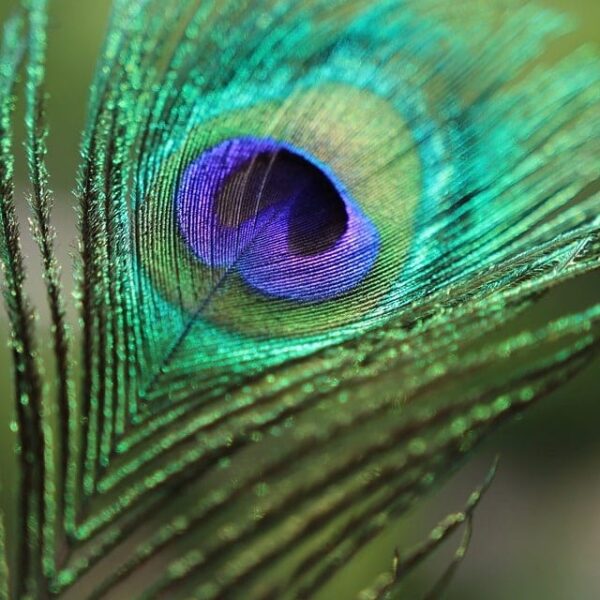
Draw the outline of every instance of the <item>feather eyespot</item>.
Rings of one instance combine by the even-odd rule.
[[[372,222],[341,187],[313,161],[288,145],[267,139],[241,138],[226,141],[204,153],[187,167],[176,196],[178,224],[185,240],[199,260],[208,267],[219,270],[222,278],[231,270],[237,271],[245,283],[263,294],[298,301],[319,301],[332,299],[352,289],[362,282],[372,268],[379,252],[379,236]]]
[[[197,320],[257,338],[291,336],[348,335],[346,328],[363,327],[372,312],[385,310],[408,256],[414,217],[423,192],[422,161],[419,148],[401,112],[378,94],[344,85],[326,85],[296,93],[293,102],[270,101],[244,108],[195,125],[165,161],[137,213],[140,229],[149,233],[140,239],[140,262],[154,292],[158,291],[167,303],[164,310],[195,316]],[[157,223],[172,235],[158,239],[152,235]],[[310,112],[312,121],[301,117]]]

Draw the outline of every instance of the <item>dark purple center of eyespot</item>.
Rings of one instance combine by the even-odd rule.
[[[311,165],[303,158],[284,148],[259,153],[247,161],[227,177],[220,186],[217,196],[215,209],[222,226],[237,227],[260,211],[284,201],[290,202],[290,211],[287,231],[290,250],[299,255],[318,254],[333,246],[346,230],[348,217],[344,202],[335,186],[325,174]]]
[[[311,158],[289,145],[269,139],[235,138],[221,143],[199,156],[185,170],[176,194],[176,214],[183,237],[200,262],[214,269],[235,270],[249,286],[266,295],[300,301],[319,301],[333,298],[353,289],[365,278],[375,262],[379,249],[379,236],[373,224],[328,171]]]

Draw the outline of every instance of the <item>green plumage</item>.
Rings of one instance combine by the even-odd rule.
[[[584,366],[598,347],[600,304],[513,336],[502,329],[549,289],[599,267],[600,68],[596,52],[583,48],[556,65],[532,67],[550,40],[573,27],[564,16],[527,3],[334,0],[227,2],[116,0],[91,91],[77,188],[80,211],[78,322],[68,325],[54,247],[46,156],[45,92],[46,2],[29,0],[5,27],[0,58],[0,247],[13,352],[20,489],[15,533],[6,539],[0,522],[0,598],[313,598],[373,538],[453,469],[489,430],[561,384]],[[42,370],[15,213],[13,124],[16,82],[25,78],[25,128],[33,233],[41,254],[52,326],[53,361]],[[398,559],[392,572],[364,585],[363,598],[396,597],[401,578],[462,522],[468,534],[441,583],[446,584],[465,551],[478,491],[462,512],[442,523],[423,546]]]

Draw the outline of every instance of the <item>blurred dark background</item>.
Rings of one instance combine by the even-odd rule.
[[[325,590],[322,599],[333,600],[351,598],[375,575],[390,565],[394,547],[407,547],[419,539],[446,513],[460,509],[472,489],[481,481],[495,454],[500,453],[501,461],[497,479],[476,515],[473,544],[447,596],[453,600],[597,600],[600,596],[600,360],[596,360],[572,382],[493,435],[449,483],[359,556],[343,580],[339,579]],[[59,234],[59,254],[68,288],[72,288],[71,272],[72,256],[76,252],[75,199],[72,193],[78,157],[79,132],[84,121],[88,88],[108,16],[109,0],[55,0],[51,11],[48,85],[50,96],[48,111],[51,128],[49,162],[56,199],[55,221]],[[580,28],[556,44],[552,52],[559,56],[583,43],[600,45],[600,0],[539,0],[543,4],[569,12],[580,20]],[[593,275],[548,294],[536,310],[536,320],[585,306],[600,300],[600,276]],[[6,476],[15,439],[9,430],[12,400],[5,316],[0,311],[0,462]],[[431,561],[416,573],[405,595],[410,599],[442,570],[459,540],[455,538]],[[26,251],[31,258],[31,292],[38,305],[43,305],[43,289],[33,245],[26,243]],[[9,0],[0,0],[0,19],[16,4]],[[21,166],[18,172],[20,193],[27,189]],[[11,502],[12,490],[4,489],[0,502]],[[47,328],[47,316],[42,312],[40,326]]]

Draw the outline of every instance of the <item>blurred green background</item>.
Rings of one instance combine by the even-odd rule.
[[[478,484],[496,452],[502,455],[497,480],[477,513],[472,547],[447,596],[454,600],[597,600],[600,596],[600,360],[596,360],[571,383],[492,436],[456,477],[422,506],[360,554],[345,578],[328,587],[323,598],[346,600],[390,564],[393,549],[406,547],[428,532],[428,528],[448,512],[460,509],[472,488]],[[50,41],[48,85],[50,96],[48,111],[51,128],[49,164],[57,200],[55,220],[59,234],[59,253],[68,287],[72,287],[71,275],[72,255],[76,252],[75,199],[71,192],[78,161],[79,132],[84,121],[88,88],[109,11],[109,0],[57,0],[52,3],[49,37]],[[580,29],[557,44],[556,54],[564,54],[582,43],[600,44],[600,0],[543,0],[544,4],[569,12],[580,19]],[[549,294],[536,310],[536,319],[585,306],[600,299],[600,276],[594,275]],[[0,455],[3,468],[10,462],[14,439],[8,428],[11,400],[6,321],[0,312]],[[456,540],[415,574],[405,597],[410,598],[440,571],[453,551]],[[43,289],[32,243],[26,241],[26,251],[31,257],[31,294],[40,306],[43,302]],[[16,4],[9,0],[0,0],[0,19]],[[11,501],[12,490],[4,489],[0,503]],[[20,192],[27,189],[22,171],[18,172]],[[47,316],[41,312],[41,327],[47,327]]]

